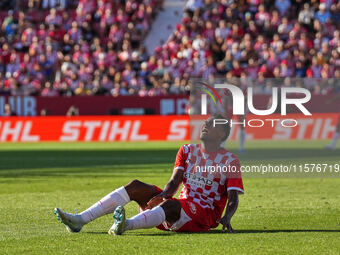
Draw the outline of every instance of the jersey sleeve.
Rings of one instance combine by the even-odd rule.
[[[239,159],[235,159],[234,161],[230,163],[230,170],[227,175],[227,179],[226,184],[227,191],[234,190],[238,191],[239,194],[244,194],[244,190],[242,178],[241,173],[241,168]]]
[[[179,150],[177,153],[175,163],[174,169],[176,169],[185,170],[185,166],[188,153],[189,149],[187,145],[183,145]]]

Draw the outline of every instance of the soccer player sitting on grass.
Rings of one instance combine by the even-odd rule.
[[[217,227],[220,222],[223,233],[227,227],[228,234],[234,232],[230,222],[238,206],[238,194],[244,193],[240,170],[240,163],[238,157],[220,146],[228,137],[230,132],[230,124],[214,124],[214,119],[225,119],[220,115],[214,115],[205,121],[200,134],[201,144],[183,145],[178,151],[172,176],[163,191],[156,186],[144,183],[138,180],[134,180],[110,193],[86,210],[76,215],[67,213],[58,208],[55,209],[55,213],[60,221],[64,224],[69,232],[79,232],[84,225],[106,214],[113,213],[114,223],[109,230],[109,234],[119,235],[126,231],[136,229],[144,229],[156,227],[163,230],[190,232],[203,232]],[[143,211],[131,218],[126,220],[124,206],[131,201],[135,201]],[[173,197],[181,184],[184,184],[178,199]],[[221,216],[227,203],[225,215]]]

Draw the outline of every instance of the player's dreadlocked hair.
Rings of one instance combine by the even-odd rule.
[[[229,137],[231,129],[230,124],[230,120],[226,118],[226,117],[219,113],[216,113],[211,116],[214,119],[224,119],[228,121],[227,123],[223,125],[225,132],[225,138],[224,136],[223,141],[227,140],[228,136]]]

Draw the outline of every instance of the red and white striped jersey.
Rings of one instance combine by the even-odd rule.
[[[211,210],[216,219],[220,218],[222,214],[226,204],[228,196],[227,192],[230,190],[236,190],[242,194],[244,193],[243,184],[240,171],[240,162],[237,156],[223,148],[219,149],[217,152],[211,153],[204,151],[200,144],[188,144],[182,146],[177,153],[175,165],[175,169],[180,169],[184,171],[183,175],[183,187],[180,193],[179,199],[187,199],[196,203],[207,210]]]

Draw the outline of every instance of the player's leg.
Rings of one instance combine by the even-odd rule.
[[[339,140],[340,126],[340,118],[339,118],[337,126],[332,139],[332,143],[326,146],[326,148],[331,149],[335,149],[337,144],[338,138]]]
[[[57,208],[55,209],[55,213],[61,221],[61,222],[65,224],[67,228],[70,232],[78,232],[81,230],[82,226],[106,214],[113,213],[115,209],[119,206],[123,206],[132,201],[136,201],[144,209],[147,203],[147,202],[159,192],[155,186],[148,184],[142,182],[138,180],[134,180],[127,184],[113,191],[104,197],[87,209],[79,214],[76,215],[63,212],[61,209]]]
[[[110,213],[113,213],[117,206],[125,206],[128,202],[133,201],[137,202],[143,209],[149,200],[157,194],[157,188],[153,185],[147,184],[142,182],[138,180],[134,180],[129,183],[115,190],[104,197],[92,206],[80,214],[85,221],[87,223],[97,218]]]
[[[119,235],[128,230],[153,228],[161,224],[165,221],[171,225],[180,219],[181,211],[182,208],[180,202],[176,200],[166,200],[164,202],[150,210],[150,209],[144,211],[129,219],[125,219],[125,211],[123,207],[119,206],[114,213],[114,219],[115,221],[113,225],[109,230],[109,234]]]
[[[144,210],[151,198],[152,198],[162,191],[158,189],[157,190],[156,186],[142,182],[138,180],[134,180],[125,186],[125,188],[130,198],[130,200],[137,202],[140,207]]]
[[[181,203],[176,200],[166,200],[158,206],[154,207],[153,209],[144,211],[131,218],[126,220],[126,230],[155,227],[159,225],[165,221],[171,225],[179,219],[181,210]]]

